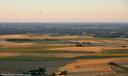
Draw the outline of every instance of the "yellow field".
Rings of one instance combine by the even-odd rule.
[[[0,38],[7,38],[5,39],[10,38],[30,38],[27,36],[15,34],[11,35],[0,35]]]
[[[18,43],[12,42],[8,42],[4,40],[0,40],[0,45],[3,45],[0,47],[18,47],[29,46],[33,46],[38,44],[35,43]]]
[[[5,39],[10,38],[35,38],[39,39],[37,38],[41,39],[39,38],[46,39],[44,38],[48,39],[47,38],[51,39],[49,38],[54,39],[63,39],[76,38],[80,38],[78,37],[83,38],[94,38],[90,36],[81,36],[83,37],[77,36],[64,36],[54,37],[47,35],[35,35],[29,34],[31,35],[27,34],[13,34],[11,35],[0,35],[0,39],[3,38],[7,38]]]
[[[100,76],[104,75],[108,76],[109,75],[115,74],[117,73],[113,71],[109,66],[103,65],[98,66],[97,64],[97,66],[89,65],[87,66],[94,66],[89,68],[89,67],[80,66],[74,67],[67,67],[61,68],[62,72],[63,70],[67,70],[69,74],[65,75],[68,76]],[[103,66],[104,66],[104,67],[103,68]],[[78,67],[80,68],[77,68]]]
[[[104,47],[66,47],[62,48],[58,48],[48,49],[45,50],[62,50],[75,51],[93,51],[97,52],[101,51]]]
[[[19,56],[21,54],[19,53],[0,53],[0,57],[11,56]]]
[[[67,53],[62,54],[64,53],[0,53],[0,57],[11,56],[29,56],[42,57],[72,57],[70,58],[80,56],[92,55],[90,54],[79,54],[69,53],[71,54]]]

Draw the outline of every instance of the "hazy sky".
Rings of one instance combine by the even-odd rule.
[[[108,22],[128,22],[128,0],[0,0],[0,22],[101,22],[99,21]],[[41,12],[41,13],[38,12],[42,11]]]

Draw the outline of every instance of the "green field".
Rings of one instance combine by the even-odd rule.
[[[101,54],[127,54],[128,53],[128,49],[106,49],[102,51]]]
[[[93,55],[85,56],[73,57],[75,58],[68,57],[64,58],[66,57],[44,57],[30,56],[12,56],[0,57],[0,60],[14,60],[25,61],[29,61],[27,60],[32,61],[34,61],[47,60],[45,61],[50,60],[54,60],[52,61],[61,60],[72,60],[85,59],[102,59],[115,58],[124,58],[128,57],[128,54],[117,54],[113,55],[105,54],[100,54],[98,55]]]
[[[0,48],[0,53],[82,53],[91,54],[95,52],[92,51],[74,51],[60,50],[47,50],[45,49],[55,48],[59,48],[64,47],[66,46],[58,45],[49,45],[45,46],[41,46],[29,47],[25,47],[11,48]]]
[[[32,61],[39,61],[46,60],[44,61],[51,60],[56,60],[54,61],[59,60],[70,60],[71,58],[57,57],[42,57],[28,56],[10,56],[12,57],[9,56],[7,57],[0,57],[0,60],[11,60],[24,61],[29,61],[27,60]]]
[[[63,44],[63,42],[61,41],[46,41],[38,39],[39,40],[31,41],[8,41],[10,42],[23,43],[34,43],[47,44]]]
[[[65,53],[74,53],[79,54],[77,53],[82,54],[92,54],[95,52],[93,51],[81,51],[77,50],[79,51],[62,50],[47,50],[45,49],[59,48],[68,47],[70,46],[60,45],[46,45],[44,46],[40,45],[42,46],[37,46],[21,47],[5,48],[0,48],[0,53],[56,53],[60,54]],[[70,37],[70,36],[66,38],[62,38],[60,35],[60,39],[59,36],[56,38],[55,38],[54,37],[50,39],[54,39],[58,39],[57,41],[47,41],[43,40],[43,38],[42,39],[39,37],[43,37],[44,36],[42,35],[25,35],[33,38],[29,38],[34,40],[30,41],[9,41],[11,42],[15,42],[20,44],[21,43],[33,43],[44,44],[42,45],[47,44],[64,44],[64,42],[62,41],[69,40],[91,40],[95,41],[106,40],[121,40],[126,38],[92,38],[94,37],[90,38],[81,38],[85,36],[78,36],[78,39],[77,37],[71,38]],[[100,54],[92,55],[85,56],[75,57],[71,59],[99,59],[108,58],[113,58],[128,57],[127,52],[128,54],[128,49],[105,49],[101,51]],[[66,59],[62,57],[38,57],[22,56],[13,56],[15,57],[11,56],[13,57],[0,57],[1,60],[63,60]],[[108,43],[107,45],[98,45],[96,44],[92,45],[88,45],[84,46],[84,45],[81,47],[90,47],[91,49],[91,46],[108,46],[119,45],[114,43],[113,44],[109,43],[111,44]],[[35,38],[33,37],[38,36],[39,38]],[[67,59],[70,59],[70,58],[66,58]],[[105,42],[101,43],[104,44],[104,43]],[[70,43],[65,43],[68,44]]]
[[[97,54],[99,55],[94,55],[86,56],[82,56],[71,58],[74,59],[100,59],[113,58],[117,58],[128,57],[128,54],[116,54],[112,55],[108,54]]]

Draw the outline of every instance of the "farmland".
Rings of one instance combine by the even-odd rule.
[[[103,54],[127,54],[128,53],[128,49],[106,49],[101,52]]]
[[[67,76],[76,76],[74,75],[82,76],[86,75],[88,76],[105,75],[109,75],[111,76],[116,75],[116,72],[111,69],[111,68],[107,63],[111,61],[114,61],[118,63],[122,66],[126,66],[127,63],[123,64],[123,62],[121,63],[119,63],[121,59],[123,59],[127,60],[128,55],[127,38],[102,38],[92,37],[87,35],[67,36],[54,36],[46,35],[40,34],[42,35],[36,34],[15,34],[11,35],[1,35],[0,38],[0,69],[1,67],[0,72],[3,73],[20,73],[17,71],[21,70],[25,70],[26,71],[30,68],[34,68],[38,66],[43,61],[45,61],[45,63],[41,66],[47,68],[47,74],[51,74],[54,70],[57,74],[60,72],[64,70],[67,70],[68,72]],[[6,39],[35,39],[38,41],[6,41]],[[74,43],[81,43],[84,42],[89,42],[92,44],[82,44],[82,46],[75,46],[76,44]],[[58,39],[58,41],[45,41],[41,39]],[[124,45],[127,47],[122,47]],[[6,66],[4,65],[5,63],[6,65]]]

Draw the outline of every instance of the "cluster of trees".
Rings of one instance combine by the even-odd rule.
[[[33,39],[6,39],[6,41],[36,41]]]
[[[42,39],[45,41],[58,41],[58,39]]]
[[[38,75],[45,75],[46,76],[45,71],[46,73],[46,69],[44,68],[39,67],[38,69],[33,69],[26,72],[20,70],[19,72],[23,73],[21,74],[25,74]]]
[[[128,23],[0,23],[0,35],[5,34],[45,34],[47,33],[53,36],[71,35],[82,35],[82,32],[86,32],[87,35],[89,35],[93,34],[94,37],[98,37],[113,38],[121,36],[128,37],[128,29],[127,31],[128,27]],[[115,33],[110,33],[112,32],[117,32]]]
[[[74,46],[85,46],[87,43],[87,45],[91,45],[91,42],[81,42],[83,43],[77,42],[69,42],[67,43],[72,43],[76,45]]]
[[[91,45],[91,42],[83,42],[81,43],[76,43],[76,46],[84,46],[86,44]]]
[[[108,65],[117,65],[117,64],[113,62],[109,62]]]
[[[57,75],[54,71],[51,75],[47,75],[46,73],[46,69],[44,68],[39,67],[38,69],[33,69],[29,70],[26,72],[25,72],[21,70],[19,72],[22,74],[28,74],[33,75],[36,76],[34,75],[41,76],[56,76]],[[60,72],[59,75],[66,75],[67,74],[67,70]],[[2,76],[1,74],[0,76]]]

